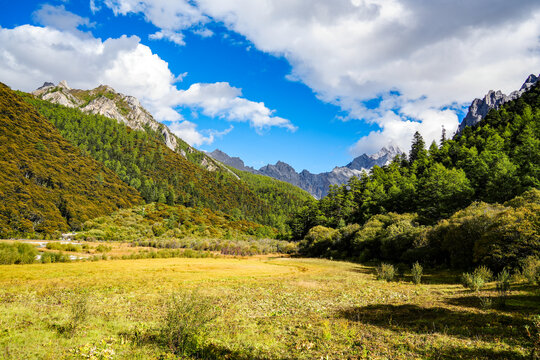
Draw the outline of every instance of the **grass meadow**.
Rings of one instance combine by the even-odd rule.
[[[416,286],[407,272],[392,283],[375,279],[375,268],[352,263],[313,259],[259,257],[243,258],[222,257],[121,260],[0,266],[0,359],[133,359],[219,358],[232,359],[530,359],[533,346],[533,317],[540,312],[540,295],[537,290],[522,283],[513,283],[504,308],[497,306],[495,284],[490,282],[478,293],[457,285],[459,274],[427,272]],[[197,344],[196,351],[185,353],[176,351],[163,340],[163,323],[172,297],[184,295],[192,302],[204,301],[212,312],[202,331],[192,334]]]

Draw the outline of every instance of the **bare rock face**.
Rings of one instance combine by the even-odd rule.
[[[473,126],[480,122],[489,112],[492,109],[498,109],[505,103],[516,99],[520,97],[539,81],[539,77],[531,73],[520,89],[512,92],[510,95],[506,95],[500,91],[495,91],[491,90],[485,95],[483,99],[475,99],[470,106],[467,114],[459,126],[457,133],[461,133],[466,126]]]

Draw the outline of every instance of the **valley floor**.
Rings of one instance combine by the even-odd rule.
[[[106,261],[0,266],[0,359],[30,359],[89,358],[92,354],[104,359],[139,359],[176,358],[159,341],[158,325],[171,294],[196,290],[198,295],[209,298],[222,310],[212,322],[202,352],[208,357],[239,359],[522,359],[530,357],[532,346],[525,327],[540,310],[540,293],[522,284],[514,284],[504,310],[497,309],[495,302],[488,310],[480,305],[489,298],[497,295],[492,283],[479,293],[473,293],[456,284],[456,274],[441,273],[425,276],[426,284],[414,285],[407,276],[396,282],[376,281],[372,268],[351,263],[312,259],[276,258],[204,258],[198,259],[177,258],[169,259],[115,260]],[[66,335],[65,328],[73,311],[72,302],[82,297],[88,300],[88,316],[71,336]]]

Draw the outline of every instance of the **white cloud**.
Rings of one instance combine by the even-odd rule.
[[[390,136],[389,129],[395,124],[386,122],[386,109],[366,110],[362,103],[367,100],[387,96],[394,90],[399,94],[395,101],[400,107],[410,103],[423,106],[423,112],[415,114],[436,114],[448,105],[464,106],[491,89],[499,89],[509,92],[519,87],[529,73],[538,73],[540,66],[540,3],[536,0],[513,2],[501,0],[449,1],[436,0],[425,2],[414,0],[212,0],[176,1],[174,7],[188,6],[196,16],[171,16],[163,20],[159,8],[166,9],[162,0],[136,0],[141,6],[134,12],[144,12],[149,20],[158,27],[167,20],[168,28],[175,24],[177,31],[196,26],[210,18],[223,23],[230,29],[243,35],[262,51],[286,57],[292,66],[291,78],[302,82],[314,90],[320,99],[340,106],[354,118],[376,121],[383,127],[380,137]],[[370,142],[378,134],[374,134],[354,146],[355,151],[368,151]],[[393,113],[410,128],[408,114],[398,108]],[[440,117],[416,117],[416,121],[440,124]],[[116,8],[127,8],[134,0],[116,0]],[[424,124],[420,129],[426,131],[432,125]],[[141,8],[152,8],[151,12]]]
[[[79,31],[76,29],[82,26],[93,26],[90,23],[88,18],[84,18],[65,10],[64,5],[54,6],[48,4],[44,4],[37,9],[32,15],[36,22],[43,25],[53,27],[60,30],[73,31]]]
[[[162,30],[150,36],[153,39],[164,39],[169,40],[178,45],[185,45],[183,37],[182,31],[190,28],[195,24],[201,25],[209,21],[208,17],[202,14],[200,10],[189,1],[182,0],[178,1],[162,0],[154,0],[150,1],[142,0],[105,0],[105,5],[112,9],[115,14],[125,15],[131,13],[143,13],[147,20]],[[211,31],[199,28],[194,30],[201,36],[211,36]]]
[[[189,142],[196,144],[208,143],[218,136],[225,135],[211,130],[197,130],[195,124],[185,121],[175,108],[182,106],[195,108],[207,115],[233,121],[249,122],[257,130],[274,126],[294,129],[293,125],[287,120],[274,116],[272,111],[261,103],[242,98],[240,89],[231,87],[228,83],[206,84],[194,84],[187,90],[178,89],[174,84],[182,80],[186,74],[174,75],[170,70],[167,63],[154,53],[135,36],[116,38],[103,41],[81,32],[64,31],[47,27],[25,25],[10,29],[0,28],[0,81],[20,90],[31,91],[38,87],[44,81],[59,81],[65,78],[72,88],[90,89],[102,84],[110,85],[118,91],[137,97],[158,121],[174,121],[178,130],[190,136]]]
[[[273,115],[274,111],[270,110],[261,102],[253,102],[241,97],[241,90],[237,88],[231,87],[227,82],[221,82],[210,84],[192,84],[189,89],[181,92],[178,99],[179,104],[188,106],[201,108],[203,113],[208,116],[225,118],[229,121],[247,122],[258,131],[274,126],[286,128],[291,131],[295,131],[296,127],[287,120]]]
[[[193,146],[200,146],[205,144],[209,144],[213,143],[215,139],[223,136],[227,134],[234,128],[231,126],[223,131],[210,130],[208,131],[201,131],[203,132],[197,130],[197,124],[186,120],[182,121],[178,121],[172,122],[169,126],[172,132],[181,138],[189,144]]]
[[[181,46],[185,45],[184,37],[182,33],[166,30],[162,30],[150,35],[149,34],[149,38],[153,40],[157,40],[166,39],[176,44]]]

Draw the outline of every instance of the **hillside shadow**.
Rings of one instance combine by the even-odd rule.
[[[352,321],[374,325],[396,331],[407,331],[422,334],[440,333],[468,338],[477,337],[491,340],[504,338],[513,342],[518,340],[525,341],[525,335],[524,326],[529,322],[511,316],[492,312],[486,313],[475,313],[456,311],[440,307],[426,308],[408,304],[404,305],[371,305],[363,307],[355,307],[342,310],[337,315]]]

